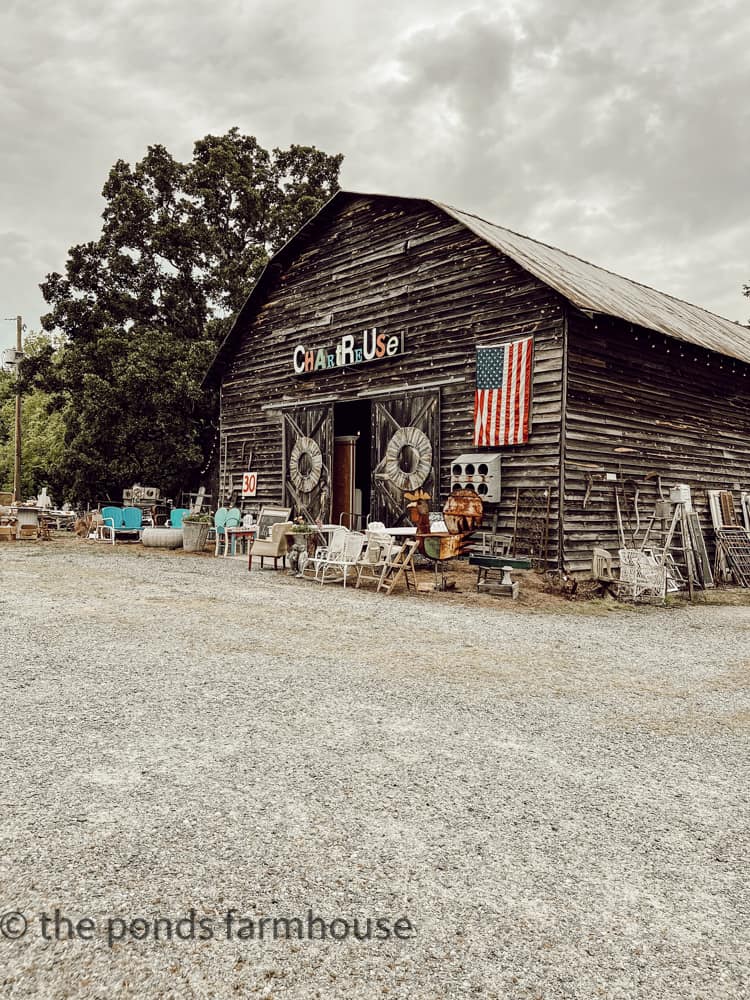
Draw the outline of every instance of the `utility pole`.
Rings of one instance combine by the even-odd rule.
[[[20,384],[18,380],[20,362],[23,355],[23,346],[22,337],[24,328],[21,315],[14,317],[4,317],[8,321],[16,321],[16,348],[7,350],[2,352],[2,366],[4,370],[14,372],[16,377],[15,406],[14,461],[13,495],[15,503],[21,503],[21,422],[22,398]]]
[[[18,364],[16,364],[16,373],[15,428],[14,492],[14,500],[16,504],[21,503],[21,414],[22,401],[20,385],[18,381]],[[21,316],[16,316],[16,341],[17,361],[23,353],[22,335],[23,324]]]

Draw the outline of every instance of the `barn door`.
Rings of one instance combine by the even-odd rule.
[[[439,390],[372,402],[372,517],[389,525],[396,525],[405,517],[404,492],[419,489],[430,492],[434,503],[439,497]]]
[[[330,522],[331,502],[331,474],[333,450],[333,406],[319,406],[283,412],[284,470],[284,492],[286,503],[293,507],[293,516],[303,516],[310,522],[319,519],[325,523]]]

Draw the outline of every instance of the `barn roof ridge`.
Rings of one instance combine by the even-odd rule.
[[[607,315],[666,335],[681,341],[750,363],[750,330],[742,325],[694,304],[599,266],[558,248],[489,222],[480,217],[440,203],[445,212],[555,290],[582,311]]]
[[[574,306],[585,312],[607,315],[750,364],[750,330],[742,325],[687,301],[597,265],[559,248],[491,222],[478,215],[430,198],[339,189],[321,207],[270,259],[249,294],[211,364],[204,380],[206,384],[229,351],[240,323],[249,310],[253,301],[270,279],[271,268],[294,247],[313,224],[331,211],[333,205],[344,199],[369,198],[428,204],[448,215],[560,294]]]
[[[748,329],[741,324],[704,307],[698,305],[671,293],[665,292],[653,286],[592,262],[585,258],[547,242],[493,222],[476,213],[466,211],[446,203],[428,199],[435,206],[447,211],[455,217],[460,216],[466,216],[471,217],[484,224],[540,246],[565,256],[613,277],[641,287],[662,297],[666,297],[695,309],[699,309],[711,316],[739,327],[741,330]],[[426,200],[416,198],[411,200]]]

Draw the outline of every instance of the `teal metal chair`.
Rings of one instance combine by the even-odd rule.
[[[225,536],[225,529],[229,527],[238,527],[241,523],[242,519],[240,510],[235,507],[228,509],[225,507],[221,507],[214,513],[215,545],[215,556],[218,556]]]
[[[101,512],[102,516],[102,522],[97,531],[97,540],[108,541],[114,545],[116,532],[123,527],[122,512],[121,508],[111,506],[107,506],[102,508]]]
[[[109,542],[114,545],[116,540],[139,540],[142,526],[142,512],[140,508],[122,508],[110,506],[102,507],[102,521],[97,530],[96,539]]]
[[[169,525],[174,528],[181,529],[184,517],[190,513],[190,509],[180,508],[176,508],[171,511],[169,519]]]
[[[127,507],[122,509],[122,523],[125,530],[140,532],[143,526],[143,517],[141,508],[137,507]]]

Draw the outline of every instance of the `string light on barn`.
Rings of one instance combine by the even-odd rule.
[[[216,447],[219,435],[219,431],[217,430],[213,439],[208,457],[204,466],[200,472],[201,477],[210,469],[216,449]]]

